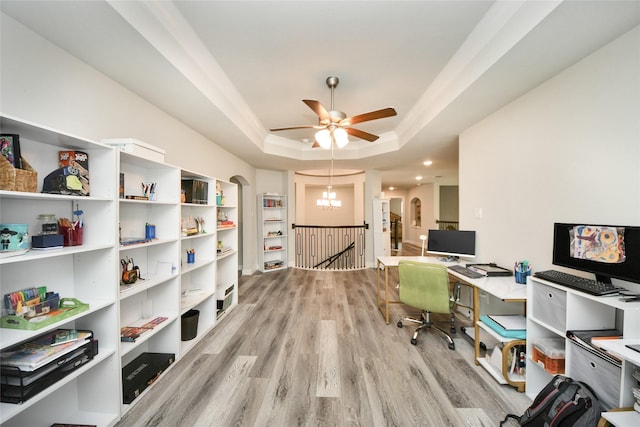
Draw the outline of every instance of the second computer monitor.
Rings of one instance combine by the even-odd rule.
[[[452,258],[456,258],[460,257],[471,258],[475,258],[475,231],[449,230],[434,230],[428,231],[427,252],[430,254],[441,255]]]

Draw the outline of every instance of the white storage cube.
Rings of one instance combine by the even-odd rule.
[[[565,331],[566,327],[566,300],[567,296],[566,292],[550,286],[540,284],[533,289],[532,313],[535,318],[561,331]]]
[[[572,342],[570,349],[570,359],[568,376],[576,380],[584,382],[590,386],[600,401],[602,406],[602,410],[607,410],[618,407],[620,398],[621,367],[614,364],[583,348]]]

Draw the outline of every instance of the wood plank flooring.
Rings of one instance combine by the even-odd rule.
[[[396,328],[397,319],[413,312],[403,305],[392,305],[392,322],[387,326],[376,306],[376,269],[346,272],[327,272],[290,269],[241,277],[239,283],[239,303],[218,326],[162,377],[121,420],[118,426],[459,426],[496,426],[507,412],[522,413],[531,401],[511,387],[497,384],[483,368],[474,364],[472,343],[459,332],[455,338],[456,351],[448,350],[446,340],[434,332],[420,333],[417,347],[410,344],[413,327]]]

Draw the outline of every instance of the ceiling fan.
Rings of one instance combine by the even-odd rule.
[[[270,129],[270,131],[280,131],[298,129],[311,128],[318,129],[313,147],[321,147],[327,149],[331,148],[334,141],[339,148],[344,147],[348,142],[348,135],[371,142],[377,140],[379,136],[357,129],[350,127],[355,124],[378,119],[394,116],[397,114],[394,108],[390,107],[361,114],[350,117],[347,117],[345,113],[334,109],[334,90],[337,86],[339,82],[338,77],[331,76],[326,79],[326,83],[331,91],[331,108],[328,112],[319,101],[315,100],[303,99],[303,102],[318,115],[319,121],[318,125],[305,125]]]

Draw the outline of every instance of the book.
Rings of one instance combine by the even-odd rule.
[[[159,324],[167,320],[169,318],[165,317],[160,316],[162,317],[157,317],[150,321],[145,323],[140,327],[147,329],[152,329]]]
[[[603,346],[603,340],[599,341],[597,337],[617,337],[618,339],[622,337],[622,333],[618,330],[614,329],[603,329],[601,330],[570,330],[566,332],[566,336],[572,340],[572,341],[586,350],[617,366],[620,366],[621,360],[618,356],[606,350],[606,346]],[[597,338],[594,341],[593,338]]]
[[[526,317],[522,315],[489,315],[488,317],[499,325],[506,330],[526,330]]]
[[[121,328],[120,335],[121,342],[135,342],[141,335],[149,330],[149,328],[137,327],[130,326],[126,326]]]
[[[87,152],[72,150],[63,150],[58,152],[58,165],[60,168],[67,167],[72,167],[75,175],[76,173],[82,185],[81,195],[88,196],[90,195],[89,164],[89,156]]]
[[[149,331],[169,318],[161,316],[146,322],[140,326],[126,326],[121,328],[121,342],[134,342],[144,333]]]
[[[77,341],[79,338],[77,330],[61,330],[53,335],[51,346],[60,345],[72,341]]]
[[[40,336],[33,340],[18,345],[9,349],[3,350],[0,354],[2,361],[2,365],[17,367],[27,371],[32,371],[37,369],[76,349],[81,347],[91,339],[93,335],[91,331],[78,331],[78,339],[61,343],[58,345],[51,345],[54,340],[56,335],[64,331],[59,329]]]
[[[609,336],[596,336],[592,337],[590,342],[591,346],[601,351],[608,352],[607,347],[607,342],[614,340],[622,339],[622,335],[613,335]]]
[[[130,245],[146,243],[150,241],[149,240],[143,237],[124,237],[119,242],[121,246],[126,246]]]
[[[22,162],[20,149],[19,134],[0,134],[0,154],[5,157],[12,166],[17,169],[22,169]]]
[[[481,322],[501,336],[507,338],[522,339],[526,339],[526,325],[521,328],[523,329],[507,329],[500,324],[495,320],[491,317],[495,317],[500,320],[505,324],[510,327],[521,327],[520,323],[512,323],[506,322],[500,318],[505,316],[495,316],[481,315],[480,318]]]
[[[466,267],[476,272],[488,277],[497,276],[508,276],[512,275],[512,271],[499,266],[493,263],[487,264],[467,264]]]

